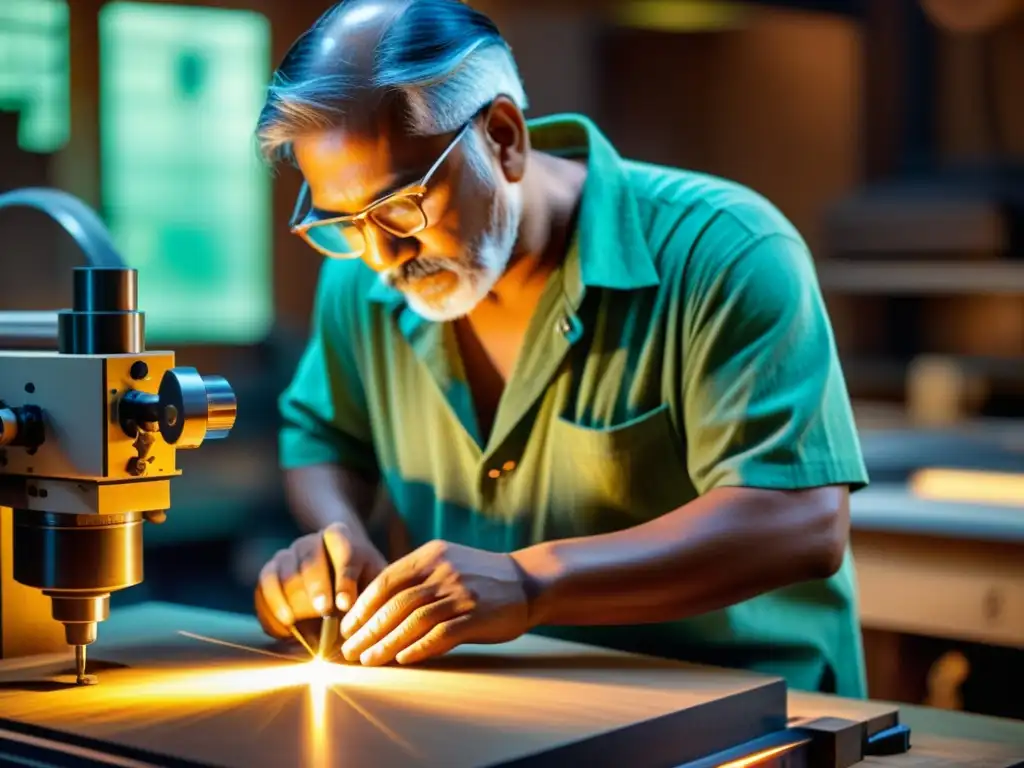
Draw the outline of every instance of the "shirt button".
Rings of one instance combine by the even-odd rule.
[[[492,469],[487,472],[489,478],[494,479],[499,478],[501,474],[501,470],[497,469]]]
[[[514,470],[517,466],[515,461],[505,461],[501,469],[505,472],[510,472]]]

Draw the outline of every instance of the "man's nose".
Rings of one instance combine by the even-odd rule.
[[[415,256],[406,241],[393,236],[369,222],[363,229],[363,234],[366,244],[363,257],[368,266],[376,271],[381,272],[396,268]]]

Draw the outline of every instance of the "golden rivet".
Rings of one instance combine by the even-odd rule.
[[[488,473],[488,477],[495,479],[499,478],[501,474],[501,471],[497,469],[491,469]]]

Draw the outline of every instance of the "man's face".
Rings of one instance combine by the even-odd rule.
[[[429,320],[442,323],[466,315],[485,297],[505,271],[517,239],[521,210],[520,186],[507,182],[474,124],[430,179],[422,204],[428,227],[411,237],[397,238],[368,219],[363,219],[364,261],[379,273],[381,280],[402,292],[412,310]],[[356,214],[385,195],[419,182],[456,136],[410,137],[388,129],[359,131],[332,129],[295,139],[294,150],[297,162],[309,186],[313,208],[334,215]]]

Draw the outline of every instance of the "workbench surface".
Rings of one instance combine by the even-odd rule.
[[[714,739],[727,739],[729,747],[780,727],[786,717],[786,695],[780,680],[746,673],[702,668],[530,636],[502,646],[467,646],[436,663],[418,668],[366,668],[341,664],[317,668],[302,649],[271,644],[251,617],[152,603],[116,611],[100,628],[100,641],[91,649],[100,683],[87,689],[67,686],[68,658],[46,660],[32,669],[17,661],[0,663],[0,728],[31,729],[62,742],[98,747],[126,756],[155,752],[192,762],[221,765],[429,765],[464,766],[510,764],[529,757],[531,765],[666,765],[665,756],[705,754]],[[1024,724],[959,715],[931,727],[934,714],[909,707],[901,719],[913,728],[911,754],[868,760],[867,766],[961,766],[1003,768],[1024,760]],[[893,705],[789,692],[789,717],[891,718]],[[535,761],[542,752],[554,761]]]
[[[1024,513],[1020,506],[944,501],[917,497],[902,483],[876,483],[850,496],[851,524],[855,530],[930,536],[944,538],[1024,544]]]

